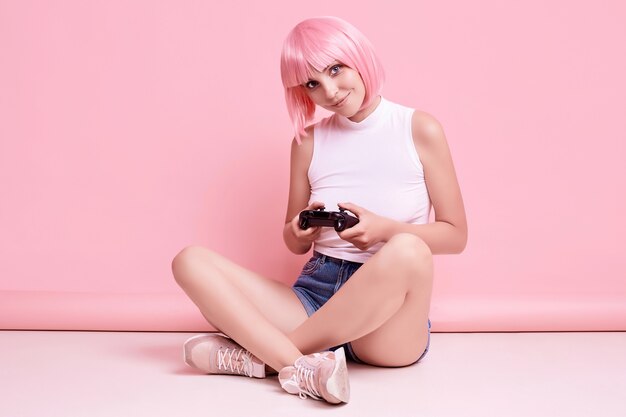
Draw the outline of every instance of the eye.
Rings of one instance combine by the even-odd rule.
[[[315,88],[318,84],[318,82],[313,80],[310,80],[304,84],[304,87],[307,89],[311,89]]]
[[[340,70],[341,66],[340,64],[336,64],[336,65],[331,66],[329,70],[331,75],[333,75],[337,74]]]

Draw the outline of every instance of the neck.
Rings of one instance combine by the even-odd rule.
[[[347,118],[353,122],[358,123],[362,121],[370,115],[377,107],[381,100],[381,95],[375,97],[371,104],[366,108],[361,109],[351,117]]]

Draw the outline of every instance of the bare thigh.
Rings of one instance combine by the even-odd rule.
[[[355,354],[359,359],[366,363],[377,366],[394,367],[410,365],[417,361],[427,347],[429,335],[428,326],[428,314],[422,314],[423,308],[418,303],[408,303],[403,306],[389,321],[375,331],[352,342],[351,344]]]
[[[201,269],[209,274],[213,271],[217,270],[219,276],[227,280],[238,289],[257,310],[271,323],[284,333],[289,333],[309,317],[297,296],[287,284],[264,277],[241,266],[223,256],[203,247],[192,246],[184,249],[176,257],[173,262],[173,270],[178,282],[182,281],[180,275],[188,273],[190,266]]]
[[[417,361],[427,347],[429,336],[428,323],[432,285],[432,255],[429,248],[421,239],[411,236],[402,236],[389,246],[386,245],[367,262],[388,262],[393,259],[392,264],[400,264],[406,259],[417,264],[417,271],[401,308],[386,322],[376,330],[358,339],[351,342],[354,352],[359,359],[370,364],[380,366],[404,366],[409,365]],[[367,273],[370,268],[365,265],[354,274]]]

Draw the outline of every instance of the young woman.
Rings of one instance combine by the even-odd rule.
[[[238,374],[261,378],[276,370],[280,384],[287,392],[333,403],[348,402],[349,392],[346,358],[373,366],[398,367],[410,365],[420,360],[428,350],[430,335],[429,310],[433,277],[432,254],[461,252],[466,245],[467,227],[463,203],[450,152],[441,126],[431,115],[396,104],[380,96],[384,71],[368,40],[350,24],[333,16],[304,20],[289,33],[282,48],[281,69],[288,110],[296,130],[292,146],[289,196],[283,236],[288,249],[297,254],[307,253],[313,245],[313,254],[292,287],[256,274],[203,247],[187,247],[172,261],[175,279],[204,315],[206,319],[224,334],[197,335],[185,343],[185,360],[189,365],[211,374]],[[337,233],[332,227],[299,228],[299,212],[323,208],[330,211],[345,209],[358,218],[358,224]],[[305,127],[312,120],[316,105],[335,113],[317,124]],[[435,214],[435,222],[428,222],[431,206]]]

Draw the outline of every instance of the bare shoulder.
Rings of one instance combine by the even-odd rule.
[[[434,146],[446,144],[446,140],[443,127],[439,121],[432,115],[423,111],[415,110],[412,117],[412,127],[413,137],[415,144],[418,148],[430,148]]]
[[[300,136],[301,142],[299,145],[294,137],[291,147],[291,154],[292,162],[303,168],[308,167],[312,158],[313,151],[314,135],[314,124],[305,128],[306,136]]]

